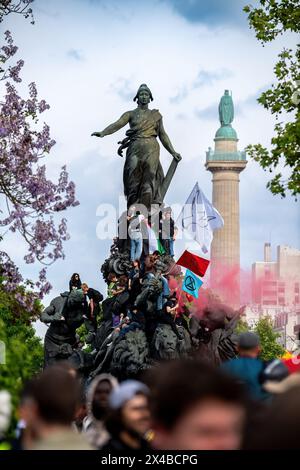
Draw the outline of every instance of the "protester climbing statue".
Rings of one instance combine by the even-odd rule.
[[[137,103],[137,108],[133,110],[125,112],[117,121],[110,125],[100,132],[94,132],[91,136],[103,137],[114,133],[129,123],[130,129],[126,131],[126,137],[120,143],[118,154],[123,157],[122,151],[126,148],[126,159],[123,174],[124,191],[128,207],[139,204],[143,204],[149,211],[151,205],[156,204],[162,204],[165,195],[175,171],[178,163],[181,159],[180,154],[175,151],[171,142],[167,134],[164,129],[162,117],[158,110],[154,109],[150,110],[148,106],[153,99],[152,93],[146,84],[141,84],[134,99]],[[157,136],[166,149],[172,156],[173,160],[165,178],[159,157],[160,153],[160,148],[157,140]]]

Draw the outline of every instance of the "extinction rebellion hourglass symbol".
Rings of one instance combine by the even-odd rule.
[[[195,281],[191,276],[187,276],[185,279],[185,283],[184,281],[185,286],[188,290],[192,292],[196,289],[196,285]]]

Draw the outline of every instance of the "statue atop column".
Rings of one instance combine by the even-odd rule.
[[[133,110],[125,112],[117,121],[111,124],[100,132],[94,132],[91,136],[102,137],[112,134],[128,124],[130,128],[126,132],[126,137],[119,144],[118,154],[122,156],[123,149],[127,149],[123,175],[124,191],[128,207],[138,204],[142,204],[150,210],[151,204],[162,204],[164,196],[168,188],[175,171],[178,163],[181,159],[180,154],[175,151],[169,138],[164,128],[162,117],[158,110],[154,109],[150,110],[148,106],[153,99],[151,91],[146,84],[141,84],[134,99],[137,103],[137,107]],[[163,170],[159,159],[160,149],[159,145],[157,141],[157,136],[166,149],[172,156],[173,160],[166,176],[164,176]]]
[[[232,97],[233,96],[229,95],[229,90],[225,90],[224,94],[221,99],[219,105],[219,119],[222,126],[226,126],[231,124],[233,122],[234,116],[234,107]]]

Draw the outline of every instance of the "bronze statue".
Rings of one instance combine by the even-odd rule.
[[[225,89],[225,92],[220,101],[219,106],[219,119],[222,126],[227,126],[231,124],[233,120],[234,116],[234,110],[233,101],[231,95],[229,95],[229,91]]]
[[[152,93],[146,84],[141,84],[133,101],[137,101],[137,108],[131,111],[126,112],[114,123],[110,125],[100,132],[94,132],[92,136],[102,137],[112,134],[116,132],[129,123],[130,129],[126,131],[126,137],[120,143],[121,145],[118,150],[118,153],[121,157],[123,149],[127,148],[126,155],[126,160],[123,173],[124,191],[127,201],[128,207],[137,204],[142,204],[150,209],[151,204],[161,204],[167,190],[176,168],[177,164],[181,159],[180,154],[175,151],[168,136],[165,131],[163,125],[162,117],[158,110],[148,108],[149,102],[153,100]],[[169,153],[174,157],[166,177],[164,177],[163,170],[159,159],[160,149],[159,145],[157,141],[157,136]]]
[[[69,292],[64,292],[57,297],[51,300],[50,305],[44,309],[39,320],[50,325],[46,333],[44,343],[44,351],[45,367],[54,363],[59,360],[70,358],[77,347],[76,329],[84,323],[84,307],[83,302],[84,298],[82,290],[75,290]]]

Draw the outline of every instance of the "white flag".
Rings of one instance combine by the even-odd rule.
[[[188,231],[194,240],[200,244],[203,253],[208,253],[213,237],[213,230],[221,228],[224,226],[224,221],[220,214],[206,197],[199,187],[198,183],[196,183],[193,189],[181,211],[177,220],[176,224],[184,230]]]

